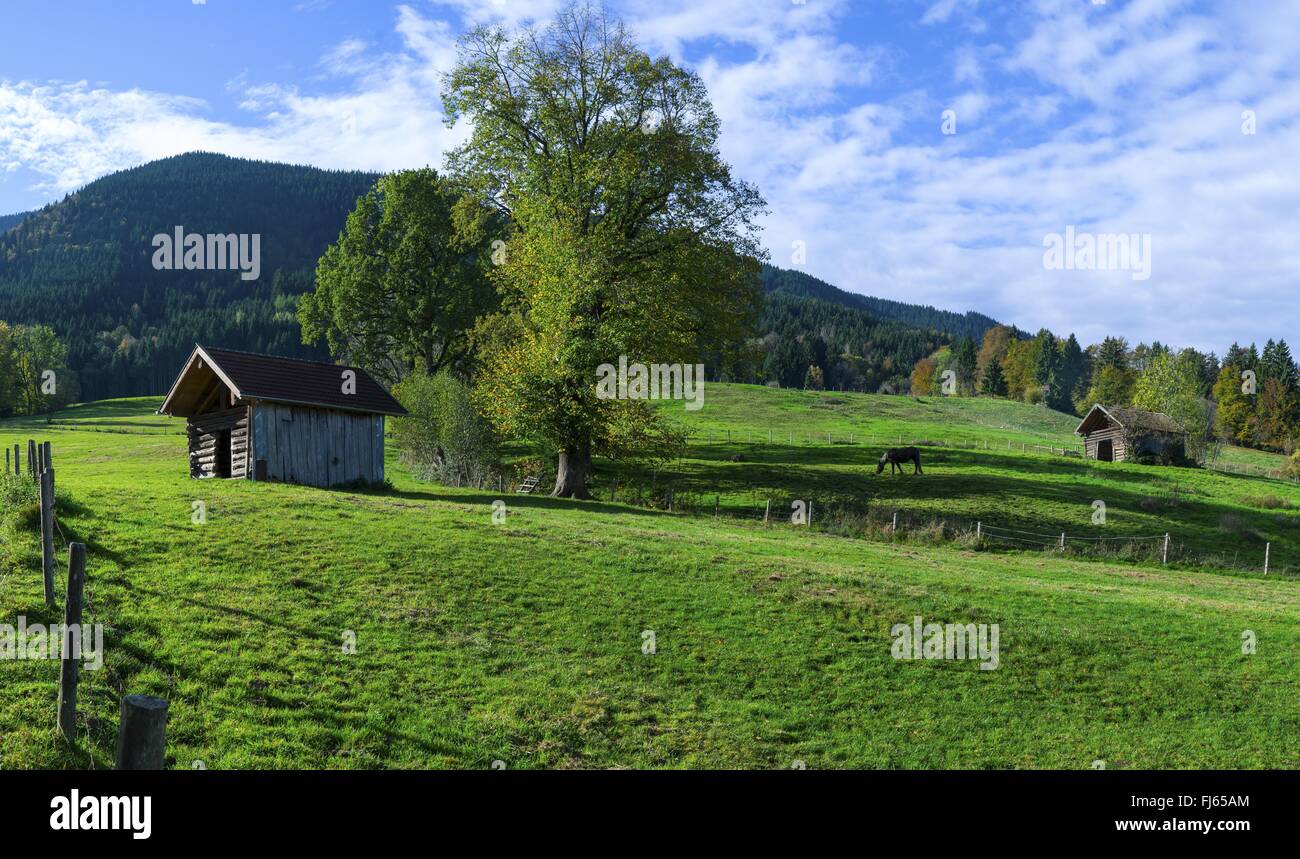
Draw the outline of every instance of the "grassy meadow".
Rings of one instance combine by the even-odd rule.
[[[412,480],[389,447],[390,491],[363,492],[188,479],[182,421],[152,415],[156,399],[119,400],[73,407],[53,419],[0,422],[0,444],[52,441],[65,537],[88,543],[87,622],[106,626],[106,665],[82,676],[79,743],[68,746],[55,730],[57,662],[0,661],[0,767],[111,767],[120,695],[144,692],[169,698],[169,767],[468,768],[742,767],[1019,768],[1293,767],[1300,764],[1300,580],[1221,568],[1192,556],[1243,557],[1272,541],[1275,571],[1300,571],[1300,486],[1276,480],[1075,460],[1018,450],[1018,445],[1070,446],[1075,420],[1039,408],[992,401],[832,395],[710,384],[702,412],[680,414],[698,437],[684,456],[657,471],[599,462],[598,500],[582,503],[508,494],[505,522],[493,521],[494,491],[450,488]],[[948,516],[1090,535],[1173,534],[1176,561],[1168,566],[1043,551],[987,551],[970,541],[884,541],[789,525],[790,499],[806,497],[828,510],[901,509],[919,519]],[[894,660],[889,628],[919,615],[927,621],[999,624],[999,669],[983,672],[975,662]],[[54,623],[42,600],[37,541],[9,513],[0,545],[0,623]],[[874,475],[879,439],[989,443],[989,448],[926,447],[924,476]],[[614,478],[629,488],[672,485],[679,501],[675,513],[608,499]],[[765,498],[783,513],[766,527],[758,518]],[[1092,525],[1093,500],[1106,501],[1107,525]],[[194,501],[206,504],[206,523],[192,522]],[[1246,630],[1258,641],[1255,654],[1241,652]]]

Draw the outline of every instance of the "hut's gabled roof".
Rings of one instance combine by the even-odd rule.
[[[1175,434],[1180,435],[1186,432],[1179,424],[1166,414],[1124,407],[1106,406],[1098,404],[1093,406],[1076,429],[1076,434],[1084,435],[1105,427],[1112,422],[1128,430],[1147,431],[1165,434]]]
[[[168,393],[159,413],[187,417],[200,409],[214,381],[218,380],[228,388],[235,399],[251,400],[397,416],[406,414],[406,410],[362,369],[327,363],[205,347],[197,345]],[[343,373],[349,369],[356,373],[356,393],[343,393]]]

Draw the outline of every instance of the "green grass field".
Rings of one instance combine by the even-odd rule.
[[[105,668],[83,674],[79,744],[70,748],[55,730],[56,662],[0,661],[0,767],[111,767],[119,697],[144,692],[170,699],[168,765],[176,768],[303,767],[568,767],[865,767],[1084,768],[1300,767],[1300,581],[1196,565],[1116,562],[1048,552],[981,551],[976,545],[856,539],[756,518],[759,499],[824,498],[929,515],[1040,523],[1045,532],[1173,533],[1182,553],[1243,554],[1272,539],[1276,567],[1300,568],[1300,488],[1282,481],[1079,461],[1006,449],[1006,442],[1068,446],[1073,419],[1017,404],[812,394],[710,385],[703,412],[682,415],[705,433],[732,430],[733,440],[702,441],[657,474],[601,462],[599,489],[617,474],[631,487],[650,478],[676,486],[708,513],[671,513],[605,500],[578,503],[509,494],[505,523],[493,521],[495,493],[412,481],[389,449],[390,492],[367,493],[188,479],[181,422],[152,415],[153,399],[75,406],[54,420],[0,423],[0,444],[52,441],[66,537],[89,544],[87,621],[106,625]],[[973,661],[895,661],[889,630],[919,615],[927,621],[1000,625],[1000,667],[982,672]],[[55,621],[43,605],[35,535],[6,526],[0,556],[0,623]],[[1000,442],[1001,449],[926,449],[926,475],[874,476],[878,447],[843,441],[789,444],[789,434]],[[1107,500],[1107,525],[1091,525],[1093,499]],[[207,503],[207,524],[190,521],[196,499]],[[1256,653],[1242,654],[1244,632],[1258,640]],[[343,652],[346,632],[355,632],[356,653]],[[646,631],[654,633],[655,653],[643,653]]]

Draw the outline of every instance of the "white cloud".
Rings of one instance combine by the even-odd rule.
[[[329,94],[305,94],[297,87],[271,83],[232,82],[241,108],[250,114],[247,124],[210,119],[208,105],[199,99],[137,89],[117,91],[81,83],[41,84],[0,81],[0,168],[11,171],[23,167],[44,177],[37,188],[50,193],[66,193],[110,171],[187,151],[210,150],[237,156],[308,164],[337,169],[389,170],[440,163],[442,153],[463,139],[464,130],[445,128],[438,96],[439,76],[455,63],[455,36],[449,23],[425,19],[409,7],[399,7],[395,27],[403,42],[400,52],[374,55],[361,40],[348,40],[325,54],[320,65],[327,83],[337,84]]]

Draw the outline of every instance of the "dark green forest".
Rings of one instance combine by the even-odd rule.
[[[0,233],[5,232],[20,223],[29,213],[18,213],[7,215],[0,215]]]
[[[764,264],[761,274],[765,292],[780,292],[792,296],[813,298],[863,311],[881,320],[889,320],[919,329],[943,332],[955,339],[967,337],[978,342],[989,329],[998,324],[997,320],[976,312],[958,313],[940,310],[930,306],[905,303],[846,291],[805,273]]]
[[[317,259],[336,235],[356,200],[378,177],[372,173],[331,171],[196,153],[161,160],[104,177],[36,212],[0,236],[0,319],[15,325],[49,324],[68,348],[68,365],[77,375],[83,400],[162,393],[196,342],[288,356],[324,358],[325,350],[302,344],[295,312],[297,296],[311,288]],[[260,234],[261,276],[245,282],[235,270],[154,270],[152,236],[171,232],[179,225],[188,233]]]

